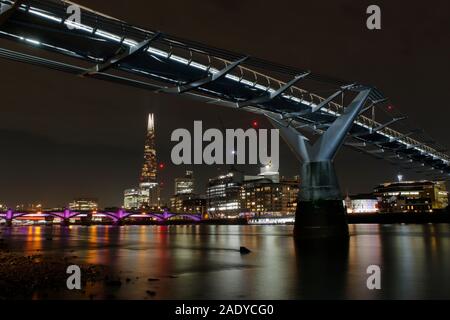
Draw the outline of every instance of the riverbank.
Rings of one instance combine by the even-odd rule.
[[[348,214],[348,223],[353,224],[397,224],[402,223],[415,224],[438,223],[450,223],[450,213],[446,212],[442,212],[434,213],[422,212],[424,213],[375,213],[353,214]]]
[[[82,277],[82,283],[93,282],[104,280],[107,273],[106,267],[97,265],[80,265],[73,261],[77,258],[73,256],[59,256],[45,255],[38,252],[31,255],[22,255],[17,253],[13,253],[8,250],[5,244],[1,240],[0,245],[0,300],[23,299],[33,299],[37,293],[44,297],[47,295],[47,291],[67,290],[66,283],[67,277],[69,276],[66,272],[68,266],[75,264],[80,266]]]

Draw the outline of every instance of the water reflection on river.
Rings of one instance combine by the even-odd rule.
[[[0,229],[2,236],[13,251],[35,253],[38,249],[42,252],[77,256],[80,263],[104,264],[110,267],[122,277],[132,279],[129,283],[123,282],[122,286],[113,288],[98,284],[87,290],[97,298],[114,297],[120,299],[286,299],[323,298],[357,299],[450,298],[450,224],[429,224],[425,225],[350,225],[351,236],[348,243],[326,247],[296,247],[292,237],[292,226],[120,226],[84,226],[59,227],[31,226]],[[380,265],[382,272],[382,290],[368,290],[366,286],[367,275],[366,270],[369,265]],[[87,298],[89,294],[83,295],[64,292],[58,294],[58,298]],[[239,246],[245,246],[253,251],[247,255],[240,255]],[[154,296],[148,295],[147,290],[156,292]],[[160,281],[147,281],[155,277]]]

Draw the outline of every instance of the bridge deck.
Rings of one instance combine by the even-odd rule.
[[[245,55],[206,46],[193,42],[137,27],[86,8],[82,8],[81,23],[70,21],[66,12],[70,2],[47,0],[18,0],[16,7],[12,0],[0,0],[0,37],[59,54],[61,60],[46,59],[5,49],[0,49],[0,57],[17,61],[34,64],[87,77],[117,82],[161,93],[167,92],[178,93],[213,104],[217,104],[275,116],[300,130],[321,134],[336,117],[342,114],[345,102],[368,85],[358,84],[342,89],[352,83],[312,73],[305,75],[308,71],[284,66],[252,57],[245,59]],[[432,174],[446,175],[450,173],[449,156],[437,147],[431,146],[429,142],[416,131],[402,131],[398,129],[402,116],[394,116],[381,107],[377,108],[377,116],[384,115],[384,119],[365,116],[364,113],[371,110],[386,97],[378,90],[373,88],[368,104],[353,125],[347,146],[414,170],[405,163],[416,162],[433,169]],[[292,85],[288,83],[296,76],[305,76]],[[329,102],[326,98],[339,91]]]

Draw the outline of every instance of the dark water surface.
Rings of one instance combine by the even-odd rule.
[[[348,243],[325,246],[304,247],[295,245],[292,236],[292,226],[198,226],[82,226],[60,227],[32,226],[1,228],[2,236],[12,251],[33,254],[37,252],[78,257],[76,262],[107,265],[120,276],[123,284],[119,287],[110,287],[100,283],[88,287],[85,294],[66,291],[52,294],[49,298],[88,298],[91,293],[95,298],[140,299],[294,299],[327,298],[350,299],[394,299],[450,298],[450,224],[427,224],[423,225],[350,225],[351,236]],[[365,284],[368,276],[366,272],[368,265],[378,265],[381,269],[381,290],[369,290]],[[247,255],[240,255],[239,246],[245,246],[253,252]],[[160,280],[148,282],[148,277]]]

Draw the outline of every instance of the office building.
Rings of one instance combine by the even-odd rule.
[[[249,216],[255,216],[280,217],[284,216],[295,215],[299,190],[299,180],[293,179],[280,179],[278,175],[272,175],[272,179],[266,177],[259,179],[245,180],[243,185],[242,198],[243,203],[242,208],[242,212]]]
[[[124,191],[124,205],[123,205],[125,209],[136,209],[140,208],[142,201],[141,189],[137,188],[131,188],[133,189],[128,189]]]
[[[213,218],[237,218],[241,212],[242,206],[242,201],[241,196],[243,188],[242,186],[243,180],[243,175],[239,172],[234,170],[226,174],[209,180],[206,195],[207,207],[208,215]]]
[[[174,194],[176,195],[189,194],[193,194],[194,192],[195,184],[193,175],[193,171],[186,171],[186,173],[184,177],[180,177],[175,179],[175,187]]]
[[[366,213],[375,213],[379,212],[379,200],[375,195],[371,194],[360,194],[358,195],[347,196],[345,199],[345,206],[347,210],[347,213],[351,214]]]
[[[206,199],[198,195],[194,194],[178,194],[170,199],[170,210],[172,213],[185,214],[204,214],[207,212],[206,207]]]
[[[77,198],[69,204],[69,209],[73,211],[94,211],[98,210],[98,199],[94,198]]]
[[[439,181],[400,181],[398,182],[392,182],[381,184],[375,188],[374,193],[379,199],[380,212],[388,213],[393,212],[432,212],[436,210],[442,210],[448,207],[448,191],[447,193],[445,182]]]
[[[174,189],[174,196],[170,200],[170,208],[171,212],[176,213],[183,214],[206,214],[206,199],[203,197],[201,197],[194,192],[195,188],[195,184],[193,175],[193,171],[186,171],[185,176],[181,177],[175,178]]]
[[[244,175],[237,171],[233,171],[229,173],[210,180],[207,189],[207,209],[210,217],[216,218],[257,217],[280,217],[294,215],[296,211],[300,179],[286,179],[280,176],[278,172],[271,171],[269,167],[265,166],[261,170],[260,174],[254,176]]]

